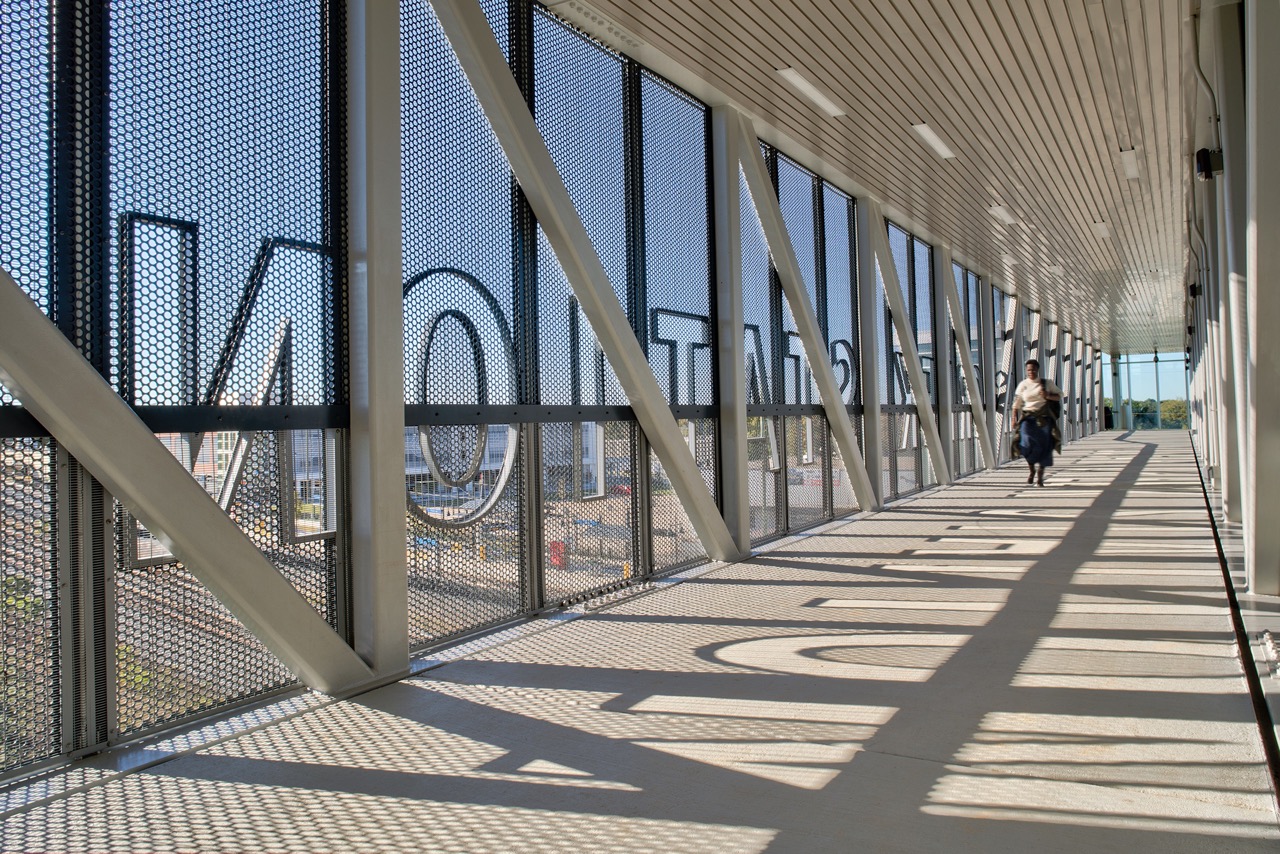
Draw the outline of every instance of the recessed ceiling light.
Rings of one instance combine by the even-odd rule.
[[[955,157],[956,155],[927,123],[913,124],[912,128],[923,141],[942,159],[950,159]]]
[[[816,86],[804,77],[794,68],[777,69],[777,73],[800,93],[832,117],[844,116],[846,111],[832,100]]]
[[[1120,152],[1120,157],[1122,168],[1125,178],[1131,181],[1139,180],[1140,176],[1136,151],[1132,149]]]
[[[1056,276],[1063,276],[1065,271],[1063,266],[1054,264],[1056,265],[1050,265],[1046,268],[1049,273]]]
[[[1005,253],[1001,255],[1002,262],[1007,266],[1013,266],[1018,263],[1017,259],[1013,255]]]
[[[1095,222],[1092,224],[1092,228],[1099,237],[1105,240],[1110,238],[1110,231],[1108,223],[1104,221],[1099,222]]]
[[[1001,221],[1006,225],[1012,225],[1018,222],[1018,221],[1011,211],[1004,205],[996,205],[989,207],[989,213]]]

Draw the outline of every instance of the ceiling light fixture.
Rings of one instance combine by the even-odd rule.
[[[1126,179],[1132,181],[1136,181],[1140,179],[1139,169],[1136,150],[1130,149],[1120,152],[1120,158],[1123,172]]]
[[[1055,264],[1047,266],[1047,271],[1051,274],[1057,276],[1063,276],[1065,271],[1063,266]]]
[[[833,117],[838,117],[846,114],[845,110],[828,97],[812,83],[803,77],[795,68],[790,67],[777,70],[777,73],[794,88],[829,115]]]
[[[1013,255],[1005,253],[1001,255],[1002,262],[1007,266],[1015,266],[1018,262],[1016,258]]]
[[[921,139],[942,159],[953,159],[956,155],[927,123],[913,124],[912,128]]]
[[[1001,221],[1006,225],[1012,225],[1017,223],[1018,221],[1011,211],[1005,205],[995,205],[988,208],[989,213]]]
[[[1110,238],[1110,231],[1108,223],[1104,221],[1092,223],[1092,228],[1099,237],[1105,240]]]

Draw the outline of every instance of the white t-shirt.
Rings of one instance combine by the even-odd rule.
[[[1060,396],[1062,392],[1051,379],[1043,378],[1043,388],[1040,380],[1023,379],[1015,390],[1015,398],[1022,403],[1021,409],[1028,412],[1038,412],[1044,408],[1047,401],[1046,394],[1055,394]]]

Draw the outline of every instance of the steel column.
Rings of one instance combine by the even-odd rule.
[[[1280,502],[1280,396],[1274,392],[1280,385],[1280,348],[1275,345],[1273,332],[1280,324],[1280,245],[1274,237],[1280,232],[1280,168],[1274,153],[1280,149],[1280,115],[1274,108],[1274,87],[1280,83],[1280,56],[1274,48],[1280,41],[1280,4],[1274,0],[1246,0],[1246,90],[1247,222],[1246,275],[1249,283],[1247,299],[1250,378],[1249,382],[1247,467],[1251,476],[1244,484],[1254,493],[1246,500],[1246,561],[1251,591],[1260,595],[1280,596],[1280,526],[1274,524],[1273,515]]]
[[[981,277],[978,281],[980,360],[980,376],[988,378],[982,390],[984,394],[982,405],[985,412],[985,421],[996,452],[991,459],[990,466],[999,466],[998,439],[998,429],[996,423],[996,405],[995,378],[998,368],[994,363],[994,345],[997,332],[994,327],[994,294],[989,280]]]
[[[406,672],[408,664],[408,612],[404,459],[404,383],[401,215],[400,39],[398,7],[367,0],[352,0],[347,6],[348,164],[351,394],[350,532],[352,551],[352,629],[355,648],[379,676]]]
[[[949,282],[954,290],[954,272],[949,247],[939,241],[931,254],[932,273],[936,286],[930,289],[931,305],[929,309],[932,322],[931,334],[934,344],[934,372],[937,391],[937,410],[941,415],[936,420],[948,470],[958,474],[958,457],[956,453],[954,373],[957,367],[955,353],[960,347],[960,332],[954,316],[948,323],[950,311],[946,287]],[[968,329],[963,332],[964,350],[968,348]],[[963,315],[959,315],[959,323],[963,326]]]
[[[1006,303],[1003,327],[1000,331],[1002,342],[999,371],[1006,376],[1003,414],[998,416],[997,440],[1000,444],[997,460],[1003,459],[1005,451],[1004,446],[1005,434],[1010,431],[1012,414],[1011,405],[1018,380],[1015,375],[1019,338],[1020,321],[1021,315],[1019,300],[1010,294],[1005,293]]]
[[[1228,236],[1226,232],[1226,211],[1228,192],[1225,181],[1217,180],[1218,220],[1221,227],[1218,245],[1218,273],[1214,282],[1214,304],[1217,317],[1218,388],[1221,404],[1220,425],[1224,515],[1227,520],[1236,523],[1243,523],[1243,503],[1240,454],[1242,450],[1240,443],[1242,413],[1237,402],[1235,323],[1231,308]]]
[[[110,4],[104,0],[65,0],[53,4],[51,106],[53,152],[49,180],[51,194],[49,316],[100,376],[109,377],[111,357],[109,154],[109,101]],[[84,749],[103,744],[114,734],[116,710],[113,693],[116,682],[113,585],[115,566],[112,531],[114,499],[76,459],[63,458],[59,461],[74,470],[61,476],[57,495],[55,514],[59,529],[58,579],[67,589],[71,610],[65,613],[64,704],[64,732],[75,749]]]
[[[1239,504],[1234,513],[1228,508],[1228,518],[1234,517],[1243,523],[1248,538],[1253,494],[1250,485],[1251,472],[1247,463],[1248,446],[1247,407],[1252,382],[1248,351],[1248,329],[1247,302],[1248,296],[1246,231],[1247,227],[1248,164],[1245,142],[1245,94],[1243,44],[1238,4],[1226,4],[1214,10],[1216,92],[1220,110],[1224,171],[1218,182],[1222,185],[1223,205],[1221,218],[1226,255],[1224,274],[1231,351],[1229,365],[1233,387],[1235,431],[1234,438],[1237,466],[1233,472],[1241,489]]]
[[[863,442],[864,460],[874,461],[867,470],[875,496],[874,506],[880,506],[884,498],[884,457],[882,452],[880,387],[882,374],[882,354],[878,345],[877,324],[881,322],[883,308],[878,302],[876,292],[876,254],[874,247],[872,210],[870,203],[862,202],[856,205],[858,284],[858,315],[861,319],[859,334],[860,374],[859,380],[862,391],[863,407]],[[883,221],[877,216],[879,227],[883,228]]]
[[[741,264],[741,225],[738,114],[731,107],[719,106],[712,109],[712,149],[715,233],[718,390],[720,409],[720,449],[721,503],[725,522],[737,548],[744,554],[750,552],[750,510],[748,484],[747,451],[746,381],[743,357],[744,327]]]

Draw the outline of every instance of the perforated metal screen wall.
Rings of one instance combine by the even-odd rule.
[[[660,570],[705,558],[690,521],[627,407],[628,402],[553,251],[533,220],[429,6],[416,2],[402,10],[405,237],[407,287],[405,339],[411,588],[411,643],[420,646],[520,614],[526,607],[573,602]],[[711,290],[708,119],[705,106],[534,5],[490,3],[485,7],[596,251],[714,496],[717,487],[716,400]],[[497,427],[494,418],[508,420],[514,404],[528,419]],[[536,567],[540,585],[528,589],[529,567]],[[469,408],[460,424],[453,406]]]
[[[0,261],[199,482],[331,625],[341,630],[341,525],[347,353],[343,250],[342,151],[333,124],[343,80],[335,71],[328,6],[314,0],[210,6],[195,2],[6,3],[0,15],[6,61],[0,64],[4,170],[0,185]],[[10,405],[3,414],[5,479],[5,584],[25,605],[4,612],[21,658],[23,721],[39,721],[20,749],[6,750],[6,768],[70,749],[88,748],[293,684],[294,678],[143,526],[46,438],[42,427]],[[56,458],[61,487],[50,476]]]
[[[57,754],[61,749],[61,624],[58,595],[55,447],[50,439],[13,437],[0,439],[0,553],[3,557],[3,609],[0,627],[5,685],[0,740],[0,770],[22,766]],[[47,312],[51,263],[49,156],[51,141],[53,54],[49,5],[26,0],[9,4],[0,13],[0,140],[0,265]],[[0,385],[0,405],[7,414],[15,409],[12,396]]]
[[[0,262],[250,540],[341,637],[352,638],[349,454],[345,8],[338,0],[15,2],[0,5]],[[428,2],[400,3],[405,522],[409,647],[423,648],[551,606],[574,603],[707,557],[688,514],[646,437]],[[298,684],[295,678],[146,527],[117,502],[2,388],[0,392],[0,535],[3,547],[5,697],[0,772],[124,740]],[[528,0],[484,0],[481,4],[710,496],[725,503],[720,408],[710,110],[696,99]],[[935,482],[916,407],[954,368],[954,346],[936,346],[931,247],[891,223],[888,240],[928,388],[913,390],[879,280],[875,317],[859,318],[858,207],[850,196],[770,146],[761,144],[774,198],[752,200],[741,177],[742,359],[748,420],[745,442],[750,536],[755,543],[857,510],[850,469],[838,450],[755,206],[778,203],[848,421],[863,444],[863,345],[880,350],[878,459],[869,462],[889,498]],[[972,352],[994,349],[996,400],[1006,402],[1010,352],[979,323],[978,277],[956,267]],[[966,389],[955,384],[954,454],[963,473],[978,465]],[[1005,298],[996,291],[993,330],[1005,333]]]

